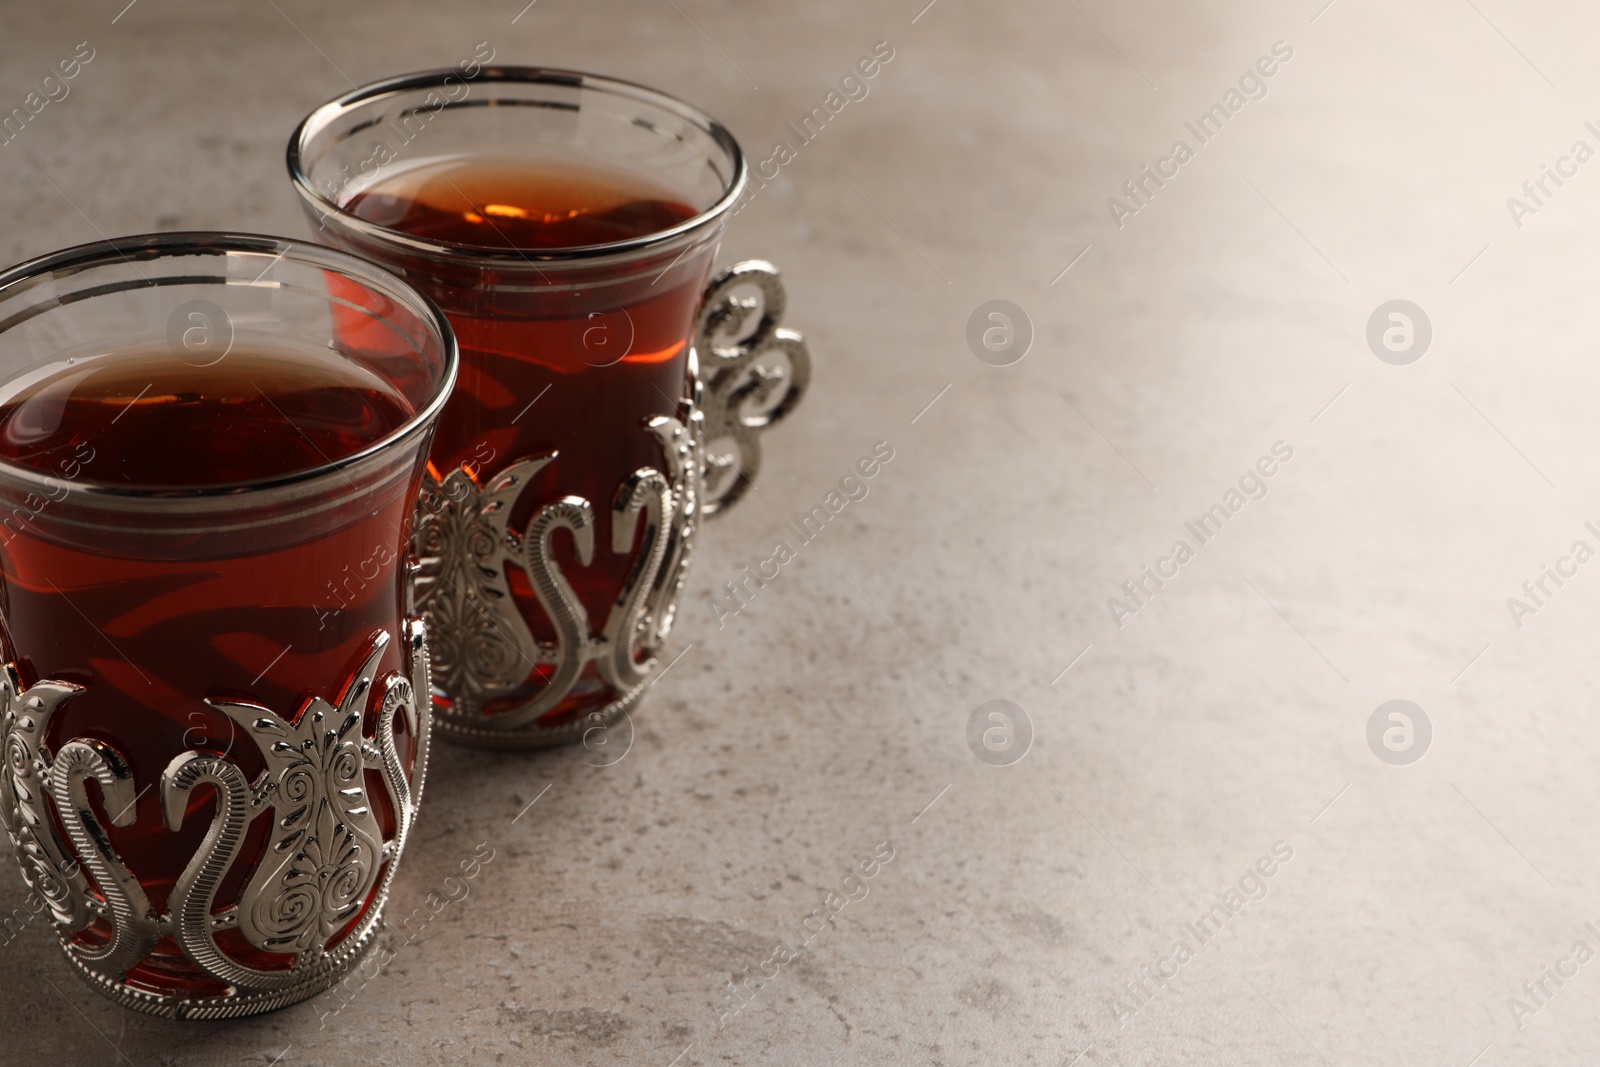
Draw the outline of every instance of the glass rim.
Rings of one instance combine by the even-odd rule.
[[[339,223],[376,242],[461,263],[503,265],[518,263],[557,264],[653,250],[710,226],[725,216],[742,194],[748,182],[748,163],[738,141],[726,127],[698,108],[670,94],[630,81],[571,69],[537,66],[504,65],[483,67],[476,76],[466,76],[457,68],[440,68],[391,77],[360,86],[312,110],[295,128],[287,145],[286,162],[294,188],[308,206],[321,215],[333,215]],[[658,106],[693,124],[726,151],[733,164],[733,174],[719,199],[692,217],[665,229],[626,240],[554,249],[505,249],[421,238],[362,219],[315,188],[304,165],[303,148],[310,137],[326,128],[333,119],[380,98],[423,89],[440,88],[451,78],[464,83],[544,84],[607,92]],[[465,100],[441,105],[440,111],[467,105]]]
[[[225,231],[178,231],[117,237],[61,249],[0,270],[0,304],[42,281],[62,279],[100,266],[146,262],[182,256],[243,253],[267,255],[338,273],[410,306],[412,311],[435,331],[442,343],[443,368],[428,400],[395,429],[366,447],[322,464],[263,479],[192,486],[127,486],[81,478],[62,478],[0,457],[0,478],[28,487],[67,488],[70,494],[112,500],[145,501],[163,499],[202,501],[284,489],[314,482],[370,461],[423,431],[434,422],[453,392],[459,365],[458,343],[447,317],[431,298],[398,276],[361,257],[307,241],[270,235]],[[191,282],[229,283],[227,278],[186,278]],[[10,326],[12,317],[0,318],[0,333]],[[148,282],[131,288],[155,288],[159,283]],[[59,298],[42,310],[63,305]]]

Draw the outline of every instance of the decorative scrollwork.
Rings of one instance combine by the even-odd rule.
[[[705,375],[705,458],[703,510],[708,517],[720,514],[743,497],[759,472],[761,458],[759,434],[788,415],[798,405],[810,381],[810,355],[800,332],[779,326],[787,302],[778,269],[766,261],[747,260],[721,271],[707,288],[693,341]],[[720,452],[718,442],[729,441],[734,454]],[[739,295],[739,290],[756,289],[756,296]]]
[[[44,746],[44,730],[59,707],[81,690],[81,686],[44,680],[25,690],[14,668],[8,664],[0,672],[0,701],[4,702],[3,721],[5,762],[0,767],[0,817],[21,865],[25,882],[45,900],[55,925],[76,930],[85,927],[92,918],[89,886],[79,863],[62,844],[52,828],[49,783],[50,762]]]
[[[90,804],[86,787],[88,778],[95,778],[113,826],[125,826],[134,823],[137,794],[126,760],[113,746],[97,739],[68,741],[55,755],[47,771],[52,798],[75,854],[87,865],[101,899],[89,902],[89,909],[109,921],[113,938],[99,948],[67,941],[68,954],[85,970],[102,979],[119,982],[128,969],[147,956],[164,931],[137,879],[118,856]]]
[[[570,537],[580,566],[589,566],[595,552],[594,506],[582,497],[566,496],[541,505],[520,534],[508,526],[513,504],[533,476],[557,456],[553,453],[519,459],[480,485],[465,466],[438,480],[427,473],[412,542],[419,564],[416,599],[434,637],[433,685],[450,701],[435,708],[436,725],[444,738],[486,747],[535,747],[566,742],[599,722],[611,721],[636,700],[668,634],[689,561],[699,496],[700,455],[699,414],[692,404],[688,424],[673,417],[655,417],[644,427],[661,443],[666,473],[641,466],[618,487],[611,506],[612,552],[630,551],[643,524],[642,546],[598,636],[591,633],[588,614],[555,561],[555,537]],[[537,720],[566,699],[590,660],[602,678],[621,694],[602,710],[582,720],[549,728]],[[508,567],[521,567],[554,631],[554,642],[538,641],[512,598]],[[484,705],[517,691],[537,672],[544,678],[537,692],[512,708],[485,715]]]
[[[6,761],[0,772],[0,812],[29,884],[43,895],[69,958],[93,985],[121,1004],[156,1014],[192,1018],[225,1018],[271,1010],[312,996],[337,981],[370,944],[415,815],[426,764],[430,709],[426,696],[429,672],[424,623],[412,619],[404,632],[410,676],[375,676],[391,635],[381,629],[371,636],[360,668],[343,684],[334,703],[313,695],[288,719],[261,703],[209,700],[253,741],[266,766],[252,783],[233,759],[207,751],[183,751],[169,763],[158,781],[161,808],[168,830],[180,830],[194,789],[212,786],[217,800],[204,840],[171,889],[168,914],[155,913],[141,885],[115,851],[88,797],[87,782],[96,780],[103,809],[114,826],[132,825],[138,796],[126,759],[112,745],[95,738],[68,740],[53,754],[45,743],[53,715],[81,688],[46,680],[24,690],[11,667],[0,678]],[[227,985],[231,992],[216,996],[165,995],[127,976],[168,935],[204,973]],[[250,824],[262,815],[270,816],[270,839],[234,906],[215,908],[217,890],[239,857]],[[216,941],[217,932],[235,927],[255,949],[292,956],[292,966],[269,970],[250,966],[230,956]],[[369,770],[377,773],[396,823],[386,840],[365,781]],[[398,714],[415,748],[411,773],[402,764],[394,737]],[[383,693],[373,737],[365,736],[362,725],[374,685]],[[110,940],[77,937],[97,919],[109,926]],[[63,843],[52,824],[52,808],[69,840]]]

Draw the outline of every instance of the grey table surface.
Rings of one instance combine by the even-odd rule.
[[[738,4],[713,0],[211,5],[161,0],[5,4],[0,13],[0,112],[20,105],[54,64],[87,41],[94,58],[0,153],[7,261],[122,232],[214,228],[305,234],[281,161],[287,132],[306,110],[358,82],[459,60],[487,41],[498,60],[597,69],[663,87],[720,116],[760,161],[782,140],[796,151],[732,226],[721,257],[777,260],[817,362],[811,395],[769,442],[757,492],[703,532],[684,618],[629,745],[494,757],[441,747],[392,908],[412,913],[483,844],[495,857],[416,937],[386,933],[395,961],[360,988],[246,1022],[186,1025],[122,1012],[75,982],[42,922],[5,928],[0,1058],[6,1064],[1016,1064],[1592,1064],[1600,1038],[1600,853],[1593,846],[1600,568],[1572,546],[1600,547],[1600,368],[1593,300],[1600,215],[1600,79],[1592,60],[1600,17],[1578,2],[1306,0],[1217,4],[939,0]],[[894,459],[736,615],[711,601],[880,441]],[[788,129],[882,40],[894,58],[808,145]],[[785,967],[766,961],[875,849],[894,856]],[[994,298],[1015,302],[1032,328],[1024,359],[1017,339],[981,361],[966,339],[971,316]],[[1010,748],[1002,731],[969,746],[969,720],[989,700],[1013,702]],[[1369,744],[1369,721],[1390,700],[1414,703],[1406,733]],[[24,888],[13,870],[0,877],[0,914],[23,906]],[[1203,539],[1186,526],[1220,503],[1229,520]],[[1381,306],[1410,300],[1411,334]]]

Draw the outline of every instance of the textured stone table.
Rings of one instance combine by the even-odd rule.
[[[1598,18],[1577,4],[1447,3],[1067,3],[677,3],[255,4],[8,4],[0,19],[0,113],[85,41],[93,53],[69,88],[0,148],[7,261],[122,232],[203,227],[305,233],[281,165],[286,133],[307,109],[358,81],[458,60],[487,40],[498,60],[591,68],[662,86],[719,115],[774,177],[735,222],[722,256],[779,261],[818,366],[806,405],[771,437],[758,491],[704,533],[671,668],[614,747],[496,758],[441,748],[393,912],[428,911],[462,861],[493,849],[465,896],[387,939],[395,962],[358,989],[240,1024],[178,1024],[120,1012],[76,983],[40,922],[5,929],[0,1063],[161,1065],[726,1064],[1589,1064],[1600,1039],[1600,857],[1594,845],[1600,567],[1571,546],[1600,547],[1600,323],[1593,311],[1600,210]],[[894,458],[735,615],[710,602],[881,441]],[[792,130],[880,40],[894,58],[806,144]],[[975,308],[1012,300],[1031,322],[1031,349],[1016,363],[1021,321],[980,361],[966,339]],[[1018,762],[1024,719],[968,721],[989,700],[1017,704],[1033,737]],[[851,898],[815,936],[794,932],[833,892]],[[23,906],[22,884],[0,875],[0,911]],[[1408,720],[1368,721],[1389,700],[1413,701]]]

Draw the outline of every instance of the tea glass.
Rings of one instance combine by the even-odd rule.
[[[398,77],[357,89],[311,112],[290,139],[287,167],[319,239],[381,264],[435,299],[460,338],[462,372],[432,448],[412,545],[420,563],[418,597],[431,631],[436,728],[443,739],[490,748],[540,747],[588,737],[635,707],[648,685],[679,606],[698,520],[739,500],[760,467],[760,433],[796,407],[809,381],[810,359],[800,334],[779,326],[785,299],[776,269],[761,260],[737,264],[706,285],[724,227],[746,187],[746,159],[729,130],[688,104],[639,85],[577,71],[487,66],[471,74],[449,69]],[[606,243],[553,249],[459,243],[379,224],[352,209],[360,195],[406,169],[444,160],[486,164],[510,155],[526,160],[607,167],[670,189],[694,214],[660,231]],[[472,202],[473,215],[492,220],[516,207]]]
[[[411,602],[407,541],[433,427],[454,382],[458,362],[450,324],[426,298],[382,269],[333,249],[265,236],[180,233],[124,238],[58,252],[0,272],[0,392],[7,459],[0,459],[0,744],[0,817],[20,860],[35,914],[47,915],[73,968],[97,990],[131,1009],[179,1018],[222,1018],[260,1013],[308,998],[336,983],[372,943],[417,810],[427,758],[430,710],[425,629]],[[261,473],[215,484],[179,468],[158,483],[131,484],[119,477],[130,432],[153,444],[222,394],[206,395],[228,361],[290,348],[311,367],[368,381],[398,406],[394,428],[345,453],[325,454],[303,420],[266,416],[249,435],[221,433],[215,447]],[[135,353],[154,387],[89,402],[118,406],[109,422],[45,465],[26,444],[61,430],[62,403],[18,398],[46,375],[116,373]],[[292,470],[266,464],[289,447],[317,459]],[[188,462],[219,465],[221,451]]]

